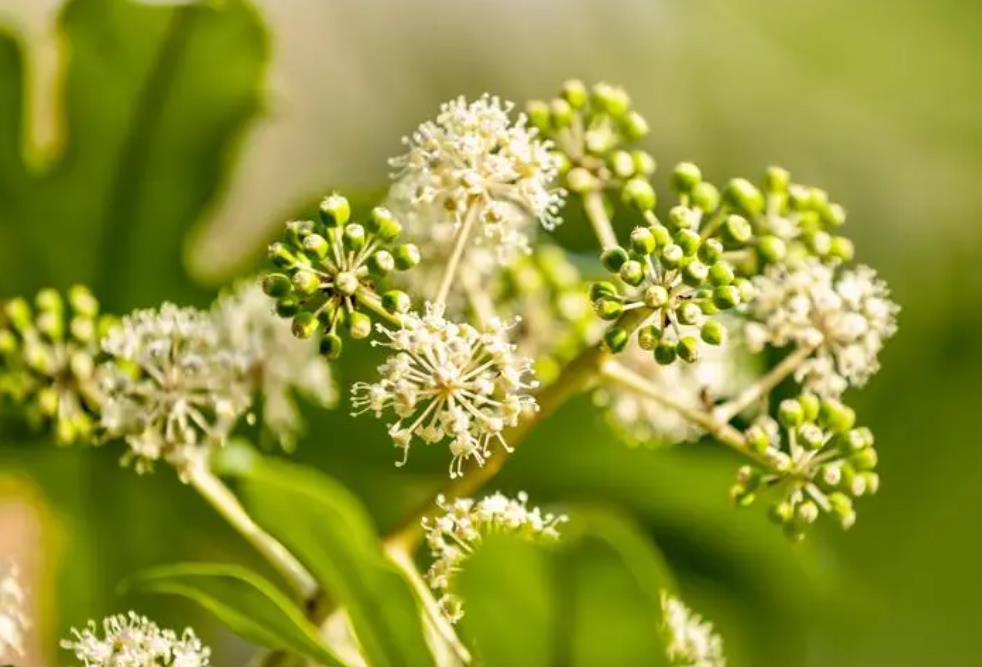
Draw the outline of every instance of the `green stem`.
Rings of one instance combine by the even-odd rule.
[[[728,422],[753,403],[769,393],[808,358],[814,350],[814,346],[804,346],[787,355],[781,362],[734,398],[716,407],[713,414],[716,419],[723,422]]]
[[[594,190],[583,195],[583,201],[586,214],[601,245],[604,250],[617,246],[618,242],[610,219],[606,212],[603,197],[600,191]]]
[[[446,265],[440,286],[434,303],[444,304],[448,295],[472,230],[482,208],[481,203],[473,203],[468,210],[461,226],[457,233],[454,247]]]

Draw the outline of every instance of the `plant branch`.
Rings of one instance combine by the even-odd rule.
[[[583,195],[583,202],[586,213],[603,250],[619,245],[610,219],[606,212],[602,194],[596,189]]]
[[[472,203],[467,212],[460,228],[457,233],[454,247],[446,265],[439,289],[435,299],[436,303],[441,304],[445,303],[454,279],[460,261],[464,253],[471,231],[482,208],[482,203]]]
[[[735,397],[715,408],[713,414],[716,419],[722,422],[728,422],[734,417],[756,401],[766,395],[795,370],[811,355],[815,348],[811,346],[803,346],[788,355],[771,370]]]

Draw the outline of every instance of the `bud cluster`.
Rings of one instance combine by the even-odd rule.
[[[92,620],[83,630],[71,629],[71,638],[61,641],[61,647],[73,653],[78,661],[86,667],[208,667],[210,659],[210,649],[202,644],[192,629],[188,628],[179,635],[172,630],[162,629],[150,620],[131,611],[125,615],[121,614],[104,618],[100,630]]]
[[[420,261],[419,251],[414,244],[398,243],[403,227],[386,208],[375,208],[364,225],[351,220],[351,209],[347,199],[335,194],[324,199],[320,206],[320,220],[288,221],[283,239],[269,246],[269,256],[273,264],[283,272],[269,273],[263,280],[263,290],[276,301],[276,312],[282,317],[292,319],[293,333],[300,338],[309,338],[320,330],[323,334],[320,343],[322,353],[332,360],[340,355],[342,347],[341,332],[346,332],[354,339],[363,339],[371,335],[372,321],[368,312],[396,314],[406,312],[411,306],[409,296],[400,290],[382,291],[381,285],[392,272],[411,268]]]
[[[855,426],[855,414],[852,409],[833,399],[820,399],[813,394],[803,393],[796,398],[783,400],[778,407],[776,420],[766,417],[759,419],[745,434],[747,446],[770,462],[767,468],[748,466],[741,468],[731,494],[738,507],[753,504],[757,495],[769,487],[780,489],[780,498],[771,506],[771,515],[791,539],[801,539],[807,529],[823,513],[833,516],[843,528],[851,527],[857,518],[852,504],[855,498],[875,493],[880,485],[876,471],[877,459],[873,435],[868,428]]]

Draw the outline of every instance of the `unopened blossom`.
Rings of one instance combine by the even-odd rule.
[[[261,399],[263,424],[285,449],[291,450],[303,428],[303,421],[294,399],[297,394],[323,408],[330,408],[336,403],[338,393],[329,362],[320,353],[316,341],[294,337],[289,323],[276,315],[272,305],[257,282],[247,282],[217,300],[213,312],[224,343],[242,356],[246,371],[245,376],[252,389]]]
[[[900,307],[890,300],[887,284],[877,277],[875,271],[865,266],[842,270],[813,258],[790,264],[771,266],[765,274],[755,279],[756,296],[747,309],[754,321],[746,326],[747,343],[755,350],[767,344],[782,347],[791,344],[815,349],[814,355],[796,369],[795,376],[805,388],[825,396],[838,396],[849,386],[863,386],[879,369],[878,355],[886,340],[896,332],[896,317]]]
[[[535,400],[528,392],[538,384],[531,376],[531,361],[515,354],[515,346],[508,340],[508,325],[496,319],[483,331],[465,323],[455,323],[444,318],[442,306],[428,304],[424,315],[408,313],[402,317],[402,327],[392,329],[377,324],[379,337],[374,344],[389,348],[393,353],[378,369],[381,379],[374,383],[356,382],[352,388],[352,404],[356,413],[373,412],[377,418],[390,409],[398,419],[388,429],[395,446],[404,452],[397,466],[405,465],[410,446],[416,438],[430,445],[447,440],[453,457],[450,466],[451,478],[461,475],[464,461],[472,458],[481,466],[491,453],[490,446],[494,441],[509,449],[502,433],[505,427],[515,425],[524,413],[538,409]]]
[[[569,517],[542,512],[539,508],[528,508],[528,495],[521,491],[514,500],[498,492],[477,501],[469,498],[460,498],[450,502],[441,495],[436,502],[442,513],[435,518],[423,518],[422,525],[434,560],[426,574],[427,583],[440,594],[439,605],[451,622],[457,622],[463,615],[462,600],[452,592],[454,578],[487,535],[505,533],[515,535],[531,540],[555,540],[559,538],[558,526],[567,521]]]
[[[513,104],[487,94],[472,102],[460,97],[443,104],[435,120],[425,122],[404,141],[408,152],[391,160],[399,188],[393,192],[412,207],[428,210],[430,224],[439,225],[448,222],[459,228],[469,214],[477,216],[481,229],[475,236],[478,242],[483,239],[491,246],[509,251],[528,247],[528,220],[537,220],[548,230],[562,222],[559,215],[564,192],[554,186],[560,164],[551,151],[551,142],[539,138],[537,129],[528,126],[524,113],[511,120]]]
[[[733,396],[753,378],[753,368],[745,349],[732,345],[710,347],[695,363],[663,365],[658,363],[651,353],[636,346],[629,346],[620,359],[621,363],[680,405],[697,410],[710,409],[716,402]],[[629,444],[664,445],[695,440],[704,434],[704,430],[665,405],[620,383],[606,382],[598,387],[594,394],[594,401],[604,409],[608,421]]]
[[[102,416],[102,424],[110,434],[125,438],[130,450],[124,458],[124,463],[133,462],[138,472],[148,472],[156,460],[163,459],[183,471],[200,447],[222,444],[237,420],[249,407],[251,394],[246,375],[247,360],[241,352],[227,346],[214,319],[209,313],[165,303],[159,310],[138,310],[125,318],[103,338],[102,349],[111,356],[103,388],[106,396]]]
[[[0,660],[13,662],[15,658],[23,655],[25,650],[25,637],[30,624],[24,610],[25,604],[25,593],[20,581],[18,568],[14,565],[0,566]]]
[[[131,611],[127,615],[122,614],[108,617],[102,621],[101,628],[92,620],[83,630],[71,629],[71,638],[61,641],[61,647],[73,653],[78,661],[86,667],[205,667],[209,665],[210,649],[202,645],[192,629],[187,628],[179,635],[172,630],[159,628],[154,622]]]
[[[712,623],[707,622],[675,596],[663,591],[662,601],[663,628],[668,641],[666,653],[672,667],[725,667],[726,662],[722,638],[715,633]]]

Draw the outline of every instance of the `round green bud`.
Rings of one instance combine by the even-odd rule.
[[[650,225],[649,229],[655,239],[657,247],[662,248],[671,242],[671,234],[667,227],[658,223]]]
[[[630,236],[630,242],[631,250],[640,255],[648,255],[653,253],[657,247],[657,243],[650,229],[638,226],[634,229]]]
[[[575,112],[569,102],[561,98],[555,98],[550,104],[551,117],[553,126],[557,129],[566,128],[571,124],[575,114]]]
[[[719,310],[713,302],[713,287],[702,286],[694,291],[692,297],[693,302],[697,303],[704,314],[709,315],[717,314]]]
[[[334,360],[340,357],[343,345],[341,338],[334,333],[328,333],[320,340],[319,347],[320,353],[329,359]]]
[[[615,320],[620,317],[623,312],[623,305],[620,301],[606,298],[602,298],[594,302],[594,310],[601,319],[609,321]]]
[[[626,250],[618,246],[614,246],[603,251],[601,255],[601,262],[604,267],[612,273],[618,272],[625,263],[629,260],[629,256]]]
[[[675,234],[674,239],[675,243],[682,248],[684,255],[688,257],[694,256],[701,244],[701,239],[699,234],[691,229],[683,229]]]
[[[326,227],[336,227],[345,225],[350,218],[351,212],[349,201],[344,197],[336,193],[327,197],[321,202],[319,210],[321,220]]]
[[[725,242],[733,246],[741,246],[747,243],[751,238],[753,234],[753,230],[751,224],[744,217],[734,214],[730,214],[726,219],[721,227],[721,235]]]
[[[389,290],[383,294],[381,298],[383,307],[388,313],[398,314],[408,312],[411,306],[411,300],[407,293],[400,290]]]
[[[718,261],[709,268],[709,281],[715,286],[722,286],[731,284],[735,279],[735,274],[731,265],[725,261]]]
[[[591,284],[589,294],[591,302],[602,298],[611,297],[616,297],[618,293],[615,285],[608,281],[600,281]]]
[[[844,433],[853,427],[855,420],[855,413],[851,408],[834,399],[826,399],[821,402],[819,413],[819,422],[823,427],[832,432],[837,434]]]
[[[566,182],[570,191],[579,194],[584,194],[597,189],[597,179],[586,169],[581,167],[577,167],[570,170],[566,177]]]
[[[325,302],[317,312],[317,317],[322,326],[329,331],[333,331],[339,304],[335,301],[329,301],[331,300]]]
[[[840,259],[847,262],[852,260],[854,256],[854,247],[851,240],[843,236],[833,236],[829,248],[829,255]]]
[[[677,230],[682,229],[694,229],[698,227],[699,221],[699,216],[691,209],[682,205],[678,205],[669,210],[669,224],[672,228]]]
[[[354,311],[348,314],[346,325],[350,336],[354,339],[358,340],[366,338],[371,334],[372,324],[369,316],[359,311]]]
[[[640,329],[637,336],[639,345],[643,350],[650,351],[654,349],[661,339],[663,332],[664,331],[653,325],[647,325]]]
[[[548,105],[544,102],[540,100],[532,100],[526,106],[526,113],[532,125],[542,132],[550,130],[550,110]]]
[[[67,292],[68,300],[76,314],[88,317],[97,317],[99,306],[98,302],[89,289],[81,285],[73,285]]]
[[[305,251],[319,259],[323,259],[327,254],[329,250],[329,245],[326,239],[319,234],[312,233],[304,237],[302,244]]]
[[[663,307],[669,301],[669,294],[667,289],[661,285],[650,285],[643,291],[643,300],[646,306],[657,309]]]
[[[308,234],[315,233],[315,224],[309,220],[290,220],[285,225],[287,232],[287,238],[292,244],[297,245],[301,244]]]
[[[786,501],[780,501],[773,504],[769,512],[769,516],[771,520],[779,524],[784,525],[792,521],[794,517],[794,506],[790,503]]]
[[[869,495],[874,495],[878,492],[880,485],[880,478],[877,473],[870,471],[865,471],[860,473],[860,475],[865,482],[866,490]]]
[[[274,273],[264,276],[262,283],[262,289],[266,295],[274,298],[278,298],[286,295],[290,293],[292,286],[290,278],[284,274],[278,273]]]
[[[567,155],[557,150],[550,150],[549,154],[556,164],[558,174],[564,176],[568,173],[572,166],[572,163]]]
[[[382,207],[374,207],[369,218],[368,227],[369,231],[374,234],[382,241],[388,242],[398,238],[402,231],[402,227],[388,208]]]
[[[753,284],[749,279],[741,277],[737,277],[732,284],[732,285],[737,288],[740,302],[744,302],[745,303],[750,301],[756,296],[756,290]]]
[[[720,195],[718,189],[711,183],[704,181],[696,185],[690,193],[691,203],[698,208],[705,212],[711,212],[716,210],[719,205],[720,199]]]
[[[649,176],[655,172],[657,165],[655,159],[648,152],[641,150],[634,150],[631,154],[634,165],[635,172],[642,175]]]
[[[625,183],[622,192],[622,199],[624,203],[635,208],[641,212],[650,211],[655,207],[657,198],[654,189],[648,181],[642,178],[633,178]]]
[[[772,235],[765,235],[758,240],[757,247],[758,254],[764,262],[774,263],[781,261],[786,256],[787,250],[786,245],[782,239]]]
[[[766,169],[764,181],[764,188],[767,192],[774,193],[783,193],[787,191],[790,181],[790,174],[787,170],[777,166],[771,166]]]
[[[624,115],[630,107],[630,98],[624,89],[601,82],[594,85],[592,91],[592,99],[594,104],[601,110],[613,117],[618,118]]]
[[[845,494],[840,492],[835,492],[828,495],[828,500],[832,514],[839,520],[841,526],[846,530],[855,524],[856,514],[853,508],[853,504],[852,499]]]
[[[286,269],[294,267],[298,262],[297,258],[283,242],[274,242],[268,246],[268,256],[270,261],[277,267]]]
[[[344,228],[343,237],[343,242],[346,249],[357,252],[364,247],[366,240],[366,233],[365,229],[361,224],[353,223]]]
[[[630,337],[628,331],[621,327],[613,326],[604,335],[604,342],[611,351],[615,353],[621,352],[626,347]]]
[[[721,310],[727,310],[732,308],[740,303],[740,293],[737,287],[733,285],[723,285],[725,286],[716,287],[713,292],[713,304]]]
[[[759,454],[765,454],[770,447],[770,440],[766,431],[758,425],[752,425],[745,433],[745,437],[748,447]]]
[[[410,243],[406,243],[396,247],[394,254],[395,265],[398,270],[407,270],[419,264],[421,257],[418,247],[414,244]]]
[[[814,421],[817,419],[820,409],[820,401],[815,394],[808,392],[804,392],[798,396],[798,400],[804,411],[804,416],[806,421]]]
[[[622,280],[629,285],[634,286],[640,285],[645,280],[645,273],[644,266],[639,262],[635,260],[627,260],[621,267],[619,271],[619,275]]]
[[[299,270],[292,276],[292,285],[296,292],[302,295],[308,296],[314,294],[320,287],[320,277],[311,271],[305,270]]]
[[[826,232],[820,230],[805,234],[805,242],[810,251],[816,255],[822,257],[828,255],[831,250],[831,236]]]
[[[778,418],[781,424],[787,428],[791,429],[796,428],[804,422],[804,410],[799,402],[794,399],[785,399],[779,404],[778,411]]]
[[[819,518],[819,509],[815,502],[810,500],[806,500],[798,505],[796,513],[799,520],[806,524],[812,524]]]
[[[630,154],[626,151],[622,150],[617,150],[611,156],[609,161],[611,169],[618,178],[627,179],[634,175],[635,171],[635,164]]]
[[[709,274],[709,268],[704,264],[697,260],[693,260],[686,265],[682,270],[683,281],[688,285],[692,287],[697,287],[703,284],[706,280]]]
[[[656,346],[653,353],[654,358],[659,365],[668,365],[675,361],[677,355],[675,343],[666,341],[661,341]]]
[[[637,140],[642,138],[649,133],[650,127],[645,118],[636,111],[629,111],[622,121],[623,130],[626,137],[630,140]]]
[[[13,354],[18,348],[18,342],[16,336],[11,331],[4,329],[0,329],[0,355]]]
[[[699,248],[698,255],[699,259],[708,264],[713,264],[723,255],[723,247],[719,240],[713,238],[709,238],[702,241]]]
[[[675,189],[683,193],[688,193],[697,185],[702,181],[702,176],[701,171],[698,166],[691,162],[681,162],[675,166],[672,175],[672,184]]]
[[[732,208],[747,214],[754,215],[761,213],[764,207],[763,195],[754,185],[744,178],[735,178],[728,183],[723,192],[723,201]]]
[[[857,452],[852,455],[849,460],[856,470],[863,471],[869,471],[875,469],[878,462],[878,458],[876,450],[872,447],[868,447]]]
[[[704,342],[710,345],[717,346],[722,344],[725,339],[725,327],[716,320],[712,319],[708,319],[703,325],[700,330],[700,336]]]
[[[825,433],[815,424],[807,421],[802,423],[798,430],[798,440],[807,448],[813,450],[821,448],[825,442]]]
[[[319,326],[317,318],[311,312],[299,312],[293,319],[291,327],[293,335],[299,338],[308,338],[316,332]]]
[[[375,252],[370,255],[367,262],[368,269],[373,274],[379,276],[383,276],[394,270],[395,266],[395,260],[393,256],[389,251],[383,249]]]
[[[676,348],[678,357],[687,362],[692,363],[698,360],[699,356],[698,341],[692,336],[683,336],[677,343]]]
[[[580,109],[584,107],[588,99],[588,92],[586,87],[582,81],[577,79],[571,79],[563,83],[562,90],[562,97],[568,102],[570,106],[576,109]]]
[[[660,252],[660,258],[662,263],[668,268],[676,268],[684,257],[684,252],[682,248],[674,243],[663,246]]]
[[[824,207],[819,211],[823,222],[830,227],[838,227],[844,224],[846,220],[846,211],[840,204],[830,204],[826,207]]]
[[[701,308],[696,304],[690,301],[688,301],[679,305],[675,310],[676,316],[681,324],[686,325],[694,325],[698,323],[702,316]]]
[[[275,310],[280,317],[287,318],[291,318],[299,312],[300,306],[299,300],[295,297],[291,296],[286,296],[279,299],[276,303]]]

